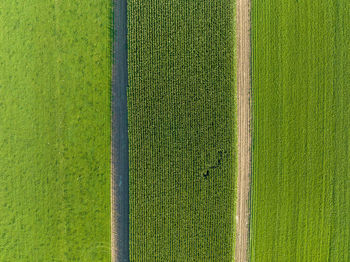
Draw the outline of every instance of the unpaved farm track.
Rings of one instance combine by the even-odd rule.
[[[127,0],[114,0],[114,32],[113,49],[114,53],[113,58],[112,91],[112,129],[111,138],[112,142],[111,151],[111,248],[112,252],[111,257],[112,262],[129,262],[129,170],[128,147],[128,130],[127,97],[128,76],[127,67]]]
[[[251,117],[250,102],[250,25],[250,0],[237,0],[236,17],[237,21],[236,25],[237,41],[237,55],[238,59],[237,70],[237,81],[238,87],[237,97],[238,131],[238,172],[237,195],[236,228],[236,236],[235,261],[248,261],[249,229],[249,199],[250,183],[251,161],[251,142],[250,121]]]

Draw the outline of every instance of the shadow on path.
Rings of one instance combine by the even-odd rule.
[[[128,143],[127,96],[128,77],[127,66],[127,0],[114,0],[114,21],[113,33],[114,37],[113,50],[114,50],[113,59],[112,92],[112,146],[111,192],[111,223],[112,237],[111,235],[112,255],[112,261],[125,262],[129,262],[129,176]]]

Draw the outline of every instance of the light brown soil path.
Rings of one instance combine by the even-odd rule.
[[[237,71],[238,91],[237,95],[238,115],[238,176],[237,191],[236,234],[235,261],[248,261],[249,229],[249,197],[250,183],[251,161],[251,142],[250,121],[251,117],[250,98],[250,16],[250,0],[237,0],[236,18],[237,20],[236,26],[237,40],[237,54],[238,60]]]

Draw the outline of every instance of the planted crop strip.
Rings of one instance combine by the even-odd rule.
[[[235,199],[237,165],[236,141],[235,46],[235,1],[230,0],[218,1],[182,1],[148,0],[142,1],[128,0],[128,70],[129,74],[128,105],[130,176],[130,261],[231,261],[234,257]]]
[[[349,107],[350,101],[350,2],[346,0],[326,1],[320,0],[312,1],[279,0],[269,1],[252,0],[252,77],[254,116],[252,193],[251,202],[251,261],[350,261],[350,179],[349,175],[350,157],[349,153],[350,117]]]

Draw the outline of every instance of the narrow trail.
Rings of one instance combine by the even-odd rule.
[[[238,64],[237,65],[237,82],[238,86],[237,99],[238,110],[237,108],[238,124],[238,172],[237,189],[236,234],[235,261],[244,262],[249,260],[248,248],[249,244],[249,199],[250,183],[251,161],[251,141],[250,122],[251,118],[250,101],[250,88],[251,86],[250,79],[250,9],[251,5],[250,0],[237,0],[236,15],[237,51]]]
[[[111,151],[111,248],[112,252],[111,257],[113,262],[129,262],[129,169],[128,146],[128,123],[127,100],[128,73],[127,66],[127,0],[114,0],[114,33],[113,48],[114,52],[113,57],[112,88],[112,119],[112,131],[111,138],[112,142]]]

